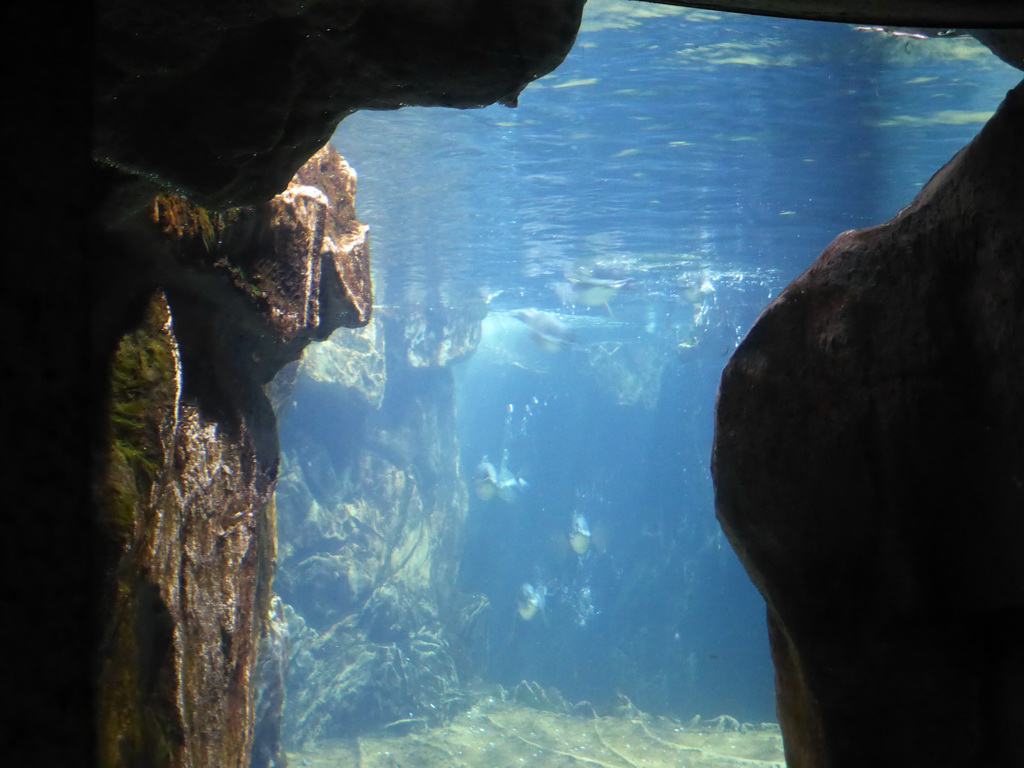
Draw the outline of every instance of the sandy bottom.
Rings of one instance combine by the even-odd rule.
[[[450,726],[398,736],[380,735],[322,742],[308,751],[288,753],[289,768],[514,768],[520,766],[539,768],[717,768],[741,766],[747,768],[785,768],[781,736],[776,725],[769,724],[741,730],[722,730],[737,724],[730,717],[686,725],[669,719],[639,714],[634,717],[581,717],[544,711],[486,699],[456,719]]]

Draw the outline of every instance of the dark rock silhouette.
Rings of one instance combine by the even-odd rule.
[[[777,700],[790,768],[857,766],[883,758],[888,765],[1024,765],[1024,747],[1017,736],[1024,728],[1024,577],[1018,545],[1024,535],[1024,398],[1024,217],[1024,86],[1017,86],[975,140],[933,176],[912,204],[883,226],[840,234],[811,267],[766,308],[723,372],[718,401],[713,463],[718,518],[766,601],[777,680]]]
[[[167,6],[105,0],[99,7],[95,157],[116,167],[158,180],[202,204],[214,208],[259,203],[280,191],[299,167],[330,138],[341,119],[359,109],[393,109],[410,105],[477,107],[497,102],[514,104],[524,86],[559,65],[574,41],[583,8],[583,0],[443,0],[426,4],[412,0],[377,2],[272,2],[241,5],[189,2]]]

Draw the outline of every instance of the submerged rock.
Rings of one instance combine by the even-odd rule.
[[[460,303],[437,294],[435,303],[425,304],[422,300],[402,307],[401,311],[388,314],[384,321],[387,334],[390,339],[394,355],[403,355],[408,366],[420,369],[449,366],[462,361],[474,354],[481,340],[481,323],[487,312],[484,302],[477,297],[465,299]]]
[[[727,366],[720,383],[713,462],[719,520],[767,602],[779,708],[789,768],[861,766],[884,758],[888,765],[1024,765],[1024,707],[1020,693],[1024,688],[1024,577],[1018,544],[1024,539],[1024,398],[1024,217],[1024,91],[1016,87],[979,135],[931,179],[912,204],[883,226],[844,233],[764,311]]]
[[[343,329],[321,343],[310,346],[304,354],[297,372],[300,380],[304,380],[311,386],[325,385],[331,389],[328,397],[348,400],[347,406],[339,403],[338,407],[359,411],[373,411],[379,409],[383,401],[386,381],[384,335],[381,323],[376,319],[360,329]]]
[[[451,355],[473,348],[480,324],[461,309],[448,314],[433,312],[425,330],[421,305],[400,316],[396,312],[356,334],[339,334],[307,351],[298,367],[291,396],[283,399],[279,410],[282,444],[281,473],[276,495],[279,518],[280,562],[274,587],[287,604],[291,644],[283,734],[290,749],[325,738],[349,736],[377,727],[406,730],[415,725],[446,722],[463,704],[463,682],[472,670],[465,649],[487,612],[487,600],[455,594],[454,578],[469,494],[460,475]]]

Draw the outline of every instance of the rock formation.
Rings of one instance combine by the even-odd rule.
[[[252,738],[255,650],[268,614],[275,542],[273,492],[278,460],[276,426],[264,387],[279,368],[296,357],[311,340],[324,338],[340,325],[366,325],[372,301],[365,229],[353,215],[354,175],[330,145],[313,156],[281,194],[265,204],[214,214],[177,197],[160,193],[137,217],[119,221],[117,235],[108,230],[112,253],[132,262],[134,285],[153,289],[137,329],[122,337],[111,360],[109,447],[97,501],[105,552],[106,577],[98,687],[100,762],[103,766],[162,765],[248,766]],[[110,295],[107,304],[129,313],[122,297]]]
[[[947,766],[1024,764],[1024,643],[1024,578],[1018,546],[1024,538],[1024,404],[1019,391],[1024,375],[1024,211],[1024,89],[1016,87],[979,135],[931,179],[912,204],[882,226],[844,233],[763,312],[726,367],[719,392],[713,465],[719,519],[767,602],[779,710],[790,768],[837,768],[870,764]]]
[[[486,603],[454,595],[454,576],[467,506],[466,487],[459,474],[451,360],[469,355],[479,334],[477,317],[458,323],[459,311],[448,310],[443,334],[426,333],[420,312],[390,316],[354,333],[340,332],[308,350],[299,364],[292,393],[281,405],[282,463],[276,498],[282,544],[276,586],[283,601],[287,632],[287,695],[282,736],[293,748],[312,740],[349,735],[373,726],[406,729],[415,724],[444,722],[462,704],[461,680],[467,671],[459,645]]]

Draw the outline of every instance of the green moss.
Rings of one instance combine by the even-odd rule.
[[[198,238],[202,243],[206,251],[212,253],[217,247],[223,225],[220,214],[212,212],[190,202],[185,198],[170,194],[160,194],[154,199],[153,216],[155,223],[166,233],[182,239]]]
[[[167,332],[169,313],[165,300],[155,298],[139,328],[123,337],[110,361],[110,399],[108,417],[108,457],[99,500],[101,530],[108,536],[116,554],[109,570],[107,596],[109,622],[105,629],[98,683],[98,761],[103,768],[126,768],[130,766],[171,766],[180,761],[181,726],[174,710],[158,703],[172,700],[174,683],[154,676],[153,670],[173,669],[166,654],[172,653],[169,617],[159,592],[137,560],[138,545],[147,539],[146,521],[152,519],[152,489],[159,480],[165,461],[161,432],[173,417],[177,394],[177,359],[173,337]]]
[[[234,287],[251,299],[260,300],[267,298],[261,286],[263,280],[251,263],[246,263],[246,249],[236,242],[232,245],[231,238],[247,231],[245,224],[239,225],[240,220],[245,218],[246,209],[234,208],[219,212],[212,212],[177,195],[160,194],[153,199],[152,220],[165,236],[175,242],[173,250],[175,257],[185,262],[225,274]]]
[[[160,439],[161,422],[173,410],[176,393],[176,361],[173,341],[164,330],[167,314],[166,308],[155,301],[141,327],[123,337],[111,361],[111,395],[109,415],[109,458],[103,507],[104,521],[113,536],[127,543],[135,529],[137,510],[148,498],[163,461],[163,450]]]

